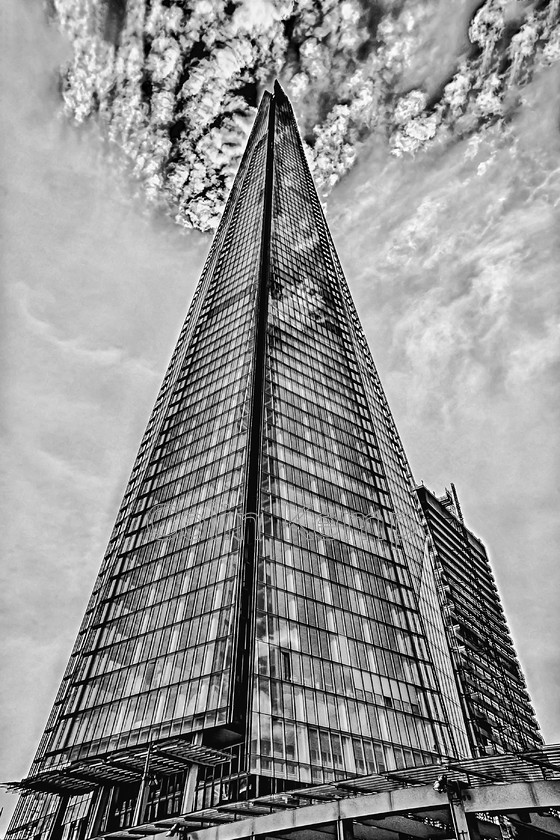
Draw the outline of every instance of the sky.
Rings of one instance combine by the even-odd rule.
[[[468,526],[485,541],[546,742],[560,742],[558,567],[559,381],[560,147],[559,64],[544,61],[515,88],[515,103],[504,118],[450,124],[453,98],[447,93],[445,119],[425,103],[438,96],[455,58],[469,56],[468,21],[475,3],[428,3],[415,43],[399,66],[398,94],[383,120],[356,128],[340,97],[318,116],[316,102],[295,71],[281,77],[310,138],[318,126],[309,156],[327,203],[328,221],[415,476],[438,493],[454,481]],[[3,46],[2,163],[2,453],[3,469],[0,659],[0,781],[24,777],[40,737],[95,578],[137,448],[211,241],[209,231],[227,175],[216,177],[217,191],[188,217],[171,211],[169,201],[155,200],[143,173],[130,168],[136,152],[99,130],[99,119],[70,120],[61,113],[59,67],[76,61],[71,39],[45,24],[43,13],[34,0],[5,0],[0,12]],[[1,833],[17,798],[1,793]],[[244,5],[253,22],[266,18],[268,3]],[[531,3],[506,3],[508,15],[521,14]],[[230,172],[235,165],[234,141],[230,159],[222,165]],[[330,63],[333,84],[344,67]],[[238,122],[241,140],[248,119]],[[404,44],[401,30],[393,44]]]

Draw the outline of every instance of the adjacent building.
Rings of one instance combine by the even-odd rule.
[[[81,840],[198,809],[355,777],[430,765],[449,756],[467,758],[478,741],[466,695],[467,672],[456,678],[457,651],[450,648],[438,593],[447,560],[426,549],[422,495],[415,494],[411,472],[335,251],[308,168],[290,104],[277,84],[273,94],[265,93],[219,228],[139,450],[95,588],[30,774],[18,785],[23,793],[7,836],[13,840]],[[511,671],[492,670],[495,679],[508,678],[503,693],[518,691],[517,666],[512,658]],[[476,548],[476,568],[484,568]]]
[[[428,550],[432,555],[441,607],[451,650],[458,687],[463,707],[472,755],[477,756],[508,752],[520,752],[540,746],[542,740],[513,644],[485,547],[479,539],[465,527],[459,501],[453,484],[443,497],[437,497],[422,485],[415,489],[425,517],[428,533]]]

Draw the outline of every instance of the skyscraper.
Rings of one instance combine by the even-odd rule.
[[[8,834],[12,838],[80,840],[149,820],[319,782],[431,763],[443,755],[469,756],[468,733],[438,599],[431,554],[426,552],[422,517],[407,461],[346,284],[312,182],[290,104],[277,84],[273,94],[265,93],[219,227],[139,451],[95,587],[53,709]]]
[[[427,550],[433,555],[437,587],[465,716],[469,741],[473,755],[523,751],[542,745],[542,740],[513,644],[485,547],[479,539],[465,527],[457,495],[454,486],[439,498],[422,485],[416,490],[428,528]]]

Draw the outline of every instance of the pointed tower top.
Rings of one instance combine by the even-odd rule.
[[[279,101],[283,101],[288,100],[287,96],[277,79],[275,79],[273,87],[273,91],[274,97],[278,99]]]

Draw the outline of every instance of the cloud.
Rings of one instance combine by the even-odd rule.
[[[6,290],[6,295],[15,305],[28,332],[48,342],[57,353],[72,357],[70,362],[74,365],[109,367],[118,365],[121,370],[127,365],[139,374],[150,377],[157,376],[153,368],[142,359],[134,358],[127,358],[123,347],[107,346],[97,346],[93,343],[86,347],[87,336],[65,337],[59,333],[61,325],[55,325],[47,312],[44,319],[34,313],[40,304],[38,298],[42,296],[22,282],[10,283]],[[49,302],[54,306],[58,305],[56,299],[52,295]]]
[[[80,124],[93,120],[104,135],[123,150],[150,203],[169,212],[180,224],[206,229],[216,225],[242,151],[261,86],[279,75],[291,95],[320,193],[325,199],[336,183],[352,168],[367,137],[374,131],[386,139],[394,155],[413,155],[432,143],[452,143],[459,136],[476,134],[487,122],[505,126],[535,68],[555,62],[560,55],[560,36],[552,5],[469,0],[408,0],[397,7],[386,2],[283,0],[168,2],[154,1],[144,23],[141,0],[128,0],[126,15],[117,15],[116,0],[108,2],[106,16],[112,26],[99,25],[99,12],[87,3],[78,10],[72,0],[55,0],[60,29],[68,37],[73,53],[62,72],[65,112]]]
[[[237,7],[233,14],[234,26],[238,31],[243,30],[253,35],[258,35],[268,30],[272,26],[286,17],[290,14],[293,8],[293,2],[275,3],[270,0],[243,0]]]

